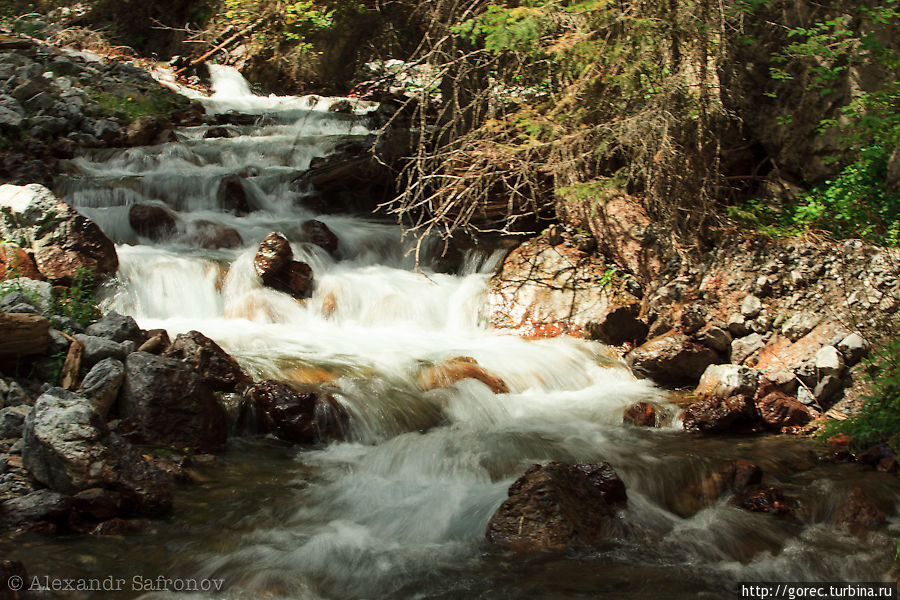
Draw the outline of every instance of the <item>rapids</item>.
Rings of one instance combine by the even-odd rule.
[[[895,476],[859,473],[855,466],[817,464],[808,441],[776,437],[699,439],[679,431],[677,420],[656,431],[622,426],[622,410],[640,399],[677,411],[662,391],[636,378],[603,345],[564,337],[529,341],[491,330],[480,316],[488,278],[503,257],[498,253],[469,253],[460,272],[450,276],[430,269],[437,250],[428,251],[419,269],[410,253],[414,243],[394,224],[368,216],[318,215],[304,208],[291,180],[346,139],[370,135],[363,115],[372,107],[356,102],[354,115],[329,113],[326,97],[257,97],[237,72],[218,66],[210,98],[191,92],[212,113],[233,111],[260,116],[259,126],[226,126],[235,137],[203,139],[208,126],[178,130],[178,142],[96,154],[73,161],[58,183],[68,202],[97,222],[116,243],[121,265],[116,282],[107,290],[106,307],[135,317],[142,328],[166,328],[172,336],[195,328],[217,341],[255,376],[323,386],[343,403],[352,415],[352,441],[315,449],[288,448],[259,437],[233,438],[216,466],[202,470],[209,482],[179,490],[172,521],[152,523],[146,532],[125,537],[26,540],[15,551],[32,575],[62,577],[152,577],[224,579],[223,591],[202,598],[718,598],[731,595],[739,581],[882,581],[891,565],[891,535],[878,533],[861,540],[827,521],[841,491],[860,484],[893,506],[898,489]],[[552,459],[574,462],[609,460],[628,486],[627,536],[592,554],[521,557],[494,550],[484,540],[485,525],[511,484],[530,464]],[[701,481],[721,460],[738,457],[757,461],[771,482],[806,499],[791,520],[743,511],[722,500],[690,517],[678,517],[671,504],[685,486]],[[272,230],[290,238],[297,259],[310,263],[316,278],[315,294],[303,303],[259,285],[251,264],[259,241]],[[507,383],[511,392],[496,395],[480,382],[468,379],[446,389],[423,392],[415,377],[425,364],[459,355],[472,357]],[[142,238],[129,225],[128,210],[134,202],[163,204],[178,214],[178,233],[162,243]],[[216,192],[221,179],[242,172],[253,212],[242,218],[219,210]],[[244,243],[234,250],[205,250],[192,242],[199,220],[237,229]],[[341,240],[337,258],[301,240],[299,225],[311,217],[325,222]],[[129,587],[114,597],[169,597]]]

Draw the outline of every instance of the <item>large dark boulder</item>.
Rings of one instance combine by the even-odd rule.
[[[509,487],[508,497],[495,512],[488,524],[486,534],[488,541],[499,546],[522,551],[562,550],[578,548],[596,548],[620,533],[620,527],[615,515],[615,506],[625,501],[624,485],[608,464],[590,465],[568,465],[557,461],[544,465],[534,465]]]
[[[775,430],[779,430],[784,427],[802,426],[818,416],[818,412],[805,405],[796,399],[780,391],[773,391],[756,401],[757,408],[761,418],[766,427]]]
[[[252,379],[229,354],[224,351],[216,342],[197,331],[190,332],[178,335],[174,341],[160,356],[176,359],[189,365],[214,392],[233,392],[237,390],[241,390],[252,383]]]
[[[627,354],[626,359],[633,371],[663,385],[680,386],[696,384],[708,366],[721,362],[721,356],[712,349],[692,340],[684,334],[675,334],[656,338],[645,343]]]
[[[220,448],[226,442],[227,428],[224,412],[216,400],[212,390],[189,365],[171,358],[166,358],[143,352],[136,352],[127,356],[125,380],[119,393],[118,416],[130,420],[135,429],[135,437],[143,443],[171,446],[198,451],[206,451]]]
[[[346,438],[349,424],[349,415],[333,396],[323,396],[310,392],[298,392],[286,384],[272,380],[266,380],[257,384],[251,389],[249,394],[261,417],[266,429],[281,439],[292,443],[315,444]]]
[[[109,339],[117,342],[132,341],[139,345],[146,341],[146,332],[140,329],[136,322],[132,317],[122,315],[114,311],[110,311],[100,319],[89,326],[84,332],[88,335]]]
[[[34,491],[26,495],[8,500],[0,504],[0,526],[4,529],[22,529],[51,534],[67,529],[73,506],[72,497],[50,490],[44,489]]]

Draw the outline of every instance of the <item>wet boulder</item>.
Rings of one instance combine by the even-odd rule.
[[[729,501],[733,505],[752,512],[770,513],[779,516],[783,516],[790,513],[789,505],[785,498],[781,488],[773,486],[753,486],[742,490],[735,494]]]
[[[229,354],[224,351],[216,342],[197,331],[191,331],[184,334],[179,334],[169,347],[160,356],[178,360],[189,365],[214,392],[228,392],[241,391],[252,383],[252,379]]]
[[[301,230],[304,236],[305,240],[324,249],[330,254],[335,254],[338,249],[339,241],[337,237],[325,223],[317,220],[307,220],[301,226]]]
[[[224,412],[216,401],[212,390],[191,366],[180,361],[143,352],[129,354],[125,362],[125,379],[119,395],[117,410],[119,416],[129,420],[135,428],[135,437],[144,443],[171,446],[199,451],[205,451],[220,448],[226,442],[227,430]]]
[[[759,466],[749,461],[743,460],[730,460],[718,466],[710,473],[699,480],[678,487],[676,493],[667,499],[670,509],[681,517],[691,517],[704,508],[712,505],[723,495],[727,492],[742,491],[751,486],[757,486],[761,483],[763,473]]]
[[[640,318],[640,303],[634,302],[611,311],[598,321],[591,321],[586,326],[587,337],[611,345],[621,345],[626,343],[641,344],[646,340],[649,328]]]
[[[627,408],[624,413],[623,418],[623,423],[641,427],[657,427],[659,418],[656,409],[650,404],[643,402],[639,402]]]
[[[129,222],[132,228],[138,235],[157,241],[170,237],[174,234],[177,228],[177,222],[175,216],[165,207],[155,204],[138,203],[133,205],[129,211]]]
[[[720,362],[720,355],[713,350],[692,340],[683,334],[675,334],[656,338],[629,352],[625,358],[635,373],[646,377],[662,385],[693,385],[697,383],[707,367]]]
[[[474,379],[483,383],[496,394],[509,392],[508,386],[500,377],[489,372],[479,365],[476,360],[470,357],[459,356],[446,359],[422,370],[417,377],[417,382],[426,391],[450,386],[463,379]]]
[[[693,403],[686,408],[682,417],[684,430],[710,434],[755,431],[759,429],[760,418],[755,405],[751,397],[739,395],[726,398],[715,397]]]
[[[832,519],[837,524],[846,525],[852,534],[862,538],[869,532],[880,528],[886,523],[886,514],[878,505],[862,488],[856,487],[851,490],[835,509]]]
[[[249,396],[261,415],[265,428],[279,438],[289,442],[303,444],[317,444],[346,438],[349,424],[349,416],[346,410],[335,398],[310,392],[299,392],[286,384],[271,379],[256,384],[249,392]]]
[[[254,268],[263,285],[290,294],[296,298],[306,298],[311,295],[314,283],[313,275],[310,267],[305,263],[293,260],[293,252],[287,239],[277,233],[272,232],[260,244],[254,259]]]
[[[591,474],[598,469],[621,484],[610,465],[570,465],[558,462],[552,462],[545,465],[533,465],[509,487],[507,499],[499,506],[488,523],[486,537],[491,544],[520,551],[561,551],[571,549],[596,548],[621,533],[616,517],[616,506],[624,501],[624,485],[615,484],[614,492],[598,484]]]
[[[235,174],[231,174],[222,179],[217,190],[217,199],[220,206],[224,211],[233,213],[238,216],[243,216],[247,214],[251,211],[250,203],[241,177]]]

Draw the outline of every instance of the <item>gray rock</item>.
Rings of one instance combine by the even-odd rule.
[[[39,314],[40,312],[37,307],[37,303],[34,298],[20,291],[11,291],[3,296],[0,302],[0,312],[22,312],[22,305],[26,305],[31,307],[35,314]],[[27,310],[23,312],[31,312]],[[16,308],[20,310],[13,310]]]
[[[772,318],[764,314],[762,314],[755,319],[750,323],[750,327],[754,333],[764,334],[771,331],[773,322]]]
[[[726,325],[729,332],[732,336],[738,338],[747,335],[750,331],[745,318],[740,313],[734,313],[729,318]]]
[[[864,356],[868,353],[870,346],[868,342],[859,334],[855,332],[847,336],[837,344],[837,348],[844,357],[847,365],[852,365],[856,364]]]
[[[817,405],[816,397],[812,391],[810,391],[808,387],[804,386],[799,386],[797,394],[797,399],[802,403],[809,406],[813,406]]]
[[[101,119],[93,123],[87,133],[89,133],[98,139],[107,142],[111,142],[121,135],[121,129],[118,123],[110,119]]]
[[[19,303],[2,312],[15,313],[19,313],[39,315],[41,314],[41,311],[39,310],[31,304],[23,303]]]
[[[46,89],[47,83],[42,79],[29,79],[12,90],[10,95],[22,105],[26,105],[28,101],[44,91]]]
[[[840,377],[833,375],[827,375],[818,382],[813,393],[816,400],[823,406],[830,405],[837,395],[843,389],[843,382]]]
[[[121,361],[113,358],[107,358],[96,363],[85,377],[78,391],[90,400],[92,404],[102,418],[106,419],[111,408],[115,402],[125,376],[125,366]]]
[[[0,128],[11,130],[21,128],[24,120],[24,115],[9,109],[2,105],[0,105]]]
[[[72,498],[68,496],[50,490],[42,489],[30,493],[24,496],[8,500],[0,506],[0,523],[7,528],[17,528],[39,523],[48,523],[66,527],[72,507]]]
[[[718,365],[711,365],[706,368],[694,393],[701,398],[708,398],[712,397],[723,398],[739,395],[754,397],[759,386],[760,374],[759,370],[733,364],[722,364]]]
[[[830,375],[839,376],[843,373],[845,365],[843,357],[839,351],[833,346],[824,346],[816,352],[815,363],[816,369],[820,379]]]
[[[757,333],[754,333],[747,336],[734,340],[731,346],[731,357],[732,363],[737,365],[741,364],[763,347],[764,343],[763,336]]]
[[[20,406],[7,407],[0,410],[0,439],[6,439],[17,438],[22,436],[25,419],[32,409],[26,405],[18,405]]]
[[[767,374],[766,378],[776,385],[782,391],[787,394],[792,394],[797,390],[798,384],[797,378],[791,370],[784,368],[777,371]]]
[[[741,303],[740,311],[742,316],[746,319],[751,320],[756,318],[760,313],[762,309],[762,303],[760,299],[752,295],[747,295]]]
[[[815,364],[815,360],[812,359],[803,363],[795,369],[795,373],[802,383],[807,386],[814,387],[818,379]]]
[[[125,494],[136,514],[161,515],[170,511],[172,499],[171,480],[153,464],[142,459],[132,446],[108,430],[103,420],[87,398],[60,388],[51,388],[40,397],[25,422],[22,459],[24,466],[35,479],[54,490],[68,494],[95,487],[113,489]]]
[[[9,384],[9,388],[6,395],[5,404],[8,407],[13,406],[32,405],[32,400],[22,387],[16,381],[11,381]]]
[[[69,339],[64,336],[58,331],[51,328],[49,332],[50,338],[50,343],[48,349],[48,353],[52,355],[55,354],[65,354],[68,350],[70,343]]]
[[[86,367],[91,367],[103,360],[109,358],[113,358],[121,361],[125,360],[126,352],[122,344],[107,338],[83,334],[76,334],[74,338],[85,345],[82,357],[82,361]]]
[[[3,296],[3,300],[8,302],[10,307],[21,302],[25,302],[34,306],[43,312],[47,311],[51,301],[52,295],[52,286],[48,282],[35,280],[23,277],[6,280],[4,287],[7,291]],[[0,311],[7,312],[2,303],[0,303]],[[0,230],[4,229],[3,224],[0,222]]]
[[[781,330],[782,334],[791,340],[796,341],[810,332],[821,322],[822,318],[816,314],[805,312],[795,313],[783,326]]]
[[[50,488],[69,494],[115,480],[115,461],[111,452],[102,441],[107,434],[105,424],[88,399],[61,388],[53,388],[38,398],[34,409],[25,421],[23,459],[24,466],[34,478]]]
[[[89,326],[86,330],[87,335],[100,337],[110,339],[117,342],[122,342],[129,340],[139,343],[145,342],[145,334],[139,327],[133,318],[129,316],[124,316],[112,310],[102,318]]]
[[[51,315],[50,319],[52,323],[57,329],[74,333],[84,333],[84,327],[76,321],[70,318],[57,315]]]

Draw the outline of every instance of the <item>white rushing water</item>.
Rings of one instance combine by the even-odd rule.
[[[258,378],[275,378],[319,387],[339,399],[352,415],[353,441],[299,452],[282,491],[293,507],[276,520],[241,515],[229,540],[202,552],[198,575],[226,577],[229,597],[417,597],[420,584],[435,590],[448,569],[462,579],[455,592],[420,596],[456,598],[496,566],[485,566],[482,543],[485,525],[513,479],[533,462],[557,459],[572,462],[610,460],[629,485],[629,518],[641,549],[620,548],[605,556],[611,564],[624,564],[623,556],[641,556],[660,583],[673,576],[662,568],[671,563],[716,571],[720,576],[768,579],[780,576],[802,577],[816,552],[814,530],[795,540],[768,516],[748,514],[723,504],[685,520],[662,508],[652,475],[677,468],[655,445],[672,431],[640,431],[622,426],[622,410],[640,399],[666,405],[665,396],[646,381],[638,381],[601,344],[565,338],[529,341],[490,330],[480,315],[487,280],[502,256],[470,255],[460,275],[448,275],[417,269],[408,251],[412,246],[397,226],[365,217],[318,215],[305,208],[291,180],[345,139],[368,135],[359,104],[356,116],[326,112],[331,100],[317,97],[257,97],[234,70],[213,68],[215,94],[208,98],[195,94],[212,114],[235,111],[268,116],[260,127],[227,126],[236,137],[204,140],[205,126],[178,131],[179,142],[73,161],[76,174],[65,183],[68,200],[98,223],[116,241],[121,267],[108,307],[135,317],[142,328],[165,328],[172,335],[195,329],[216,340]],[[310,264],[317,283],[312,297],[302,302],[260,285],[251,264],[260,240],[274,230],[291,239],[295,257]],[[416,379],[425,364],[464,355],[507,382],[509,393],[495,394],[477,380],[464,380],[447,389],[424,391]],[[135,202],[162,203],[178,214],[178,233],[161,243],[141,238],[129,225],[128,210]],[[241,174],[254,212],[241,217],[221,211],[216,191],[224,176]],[[244,243],[231,251],[198,248],[194,234],[203,221],[237,230]],[[312,217],[326,223],[341,241],[337,258],[304,241],[298,226]],[[840,579],[850,577],[864,558],[830,555],[818,558]],[[751,534],[763,540],[749,562],[740,540]],[[528,584],[508,594],[490,593],[494,597],[527,597]],[[261,516],[268,498],[260,497]]]

